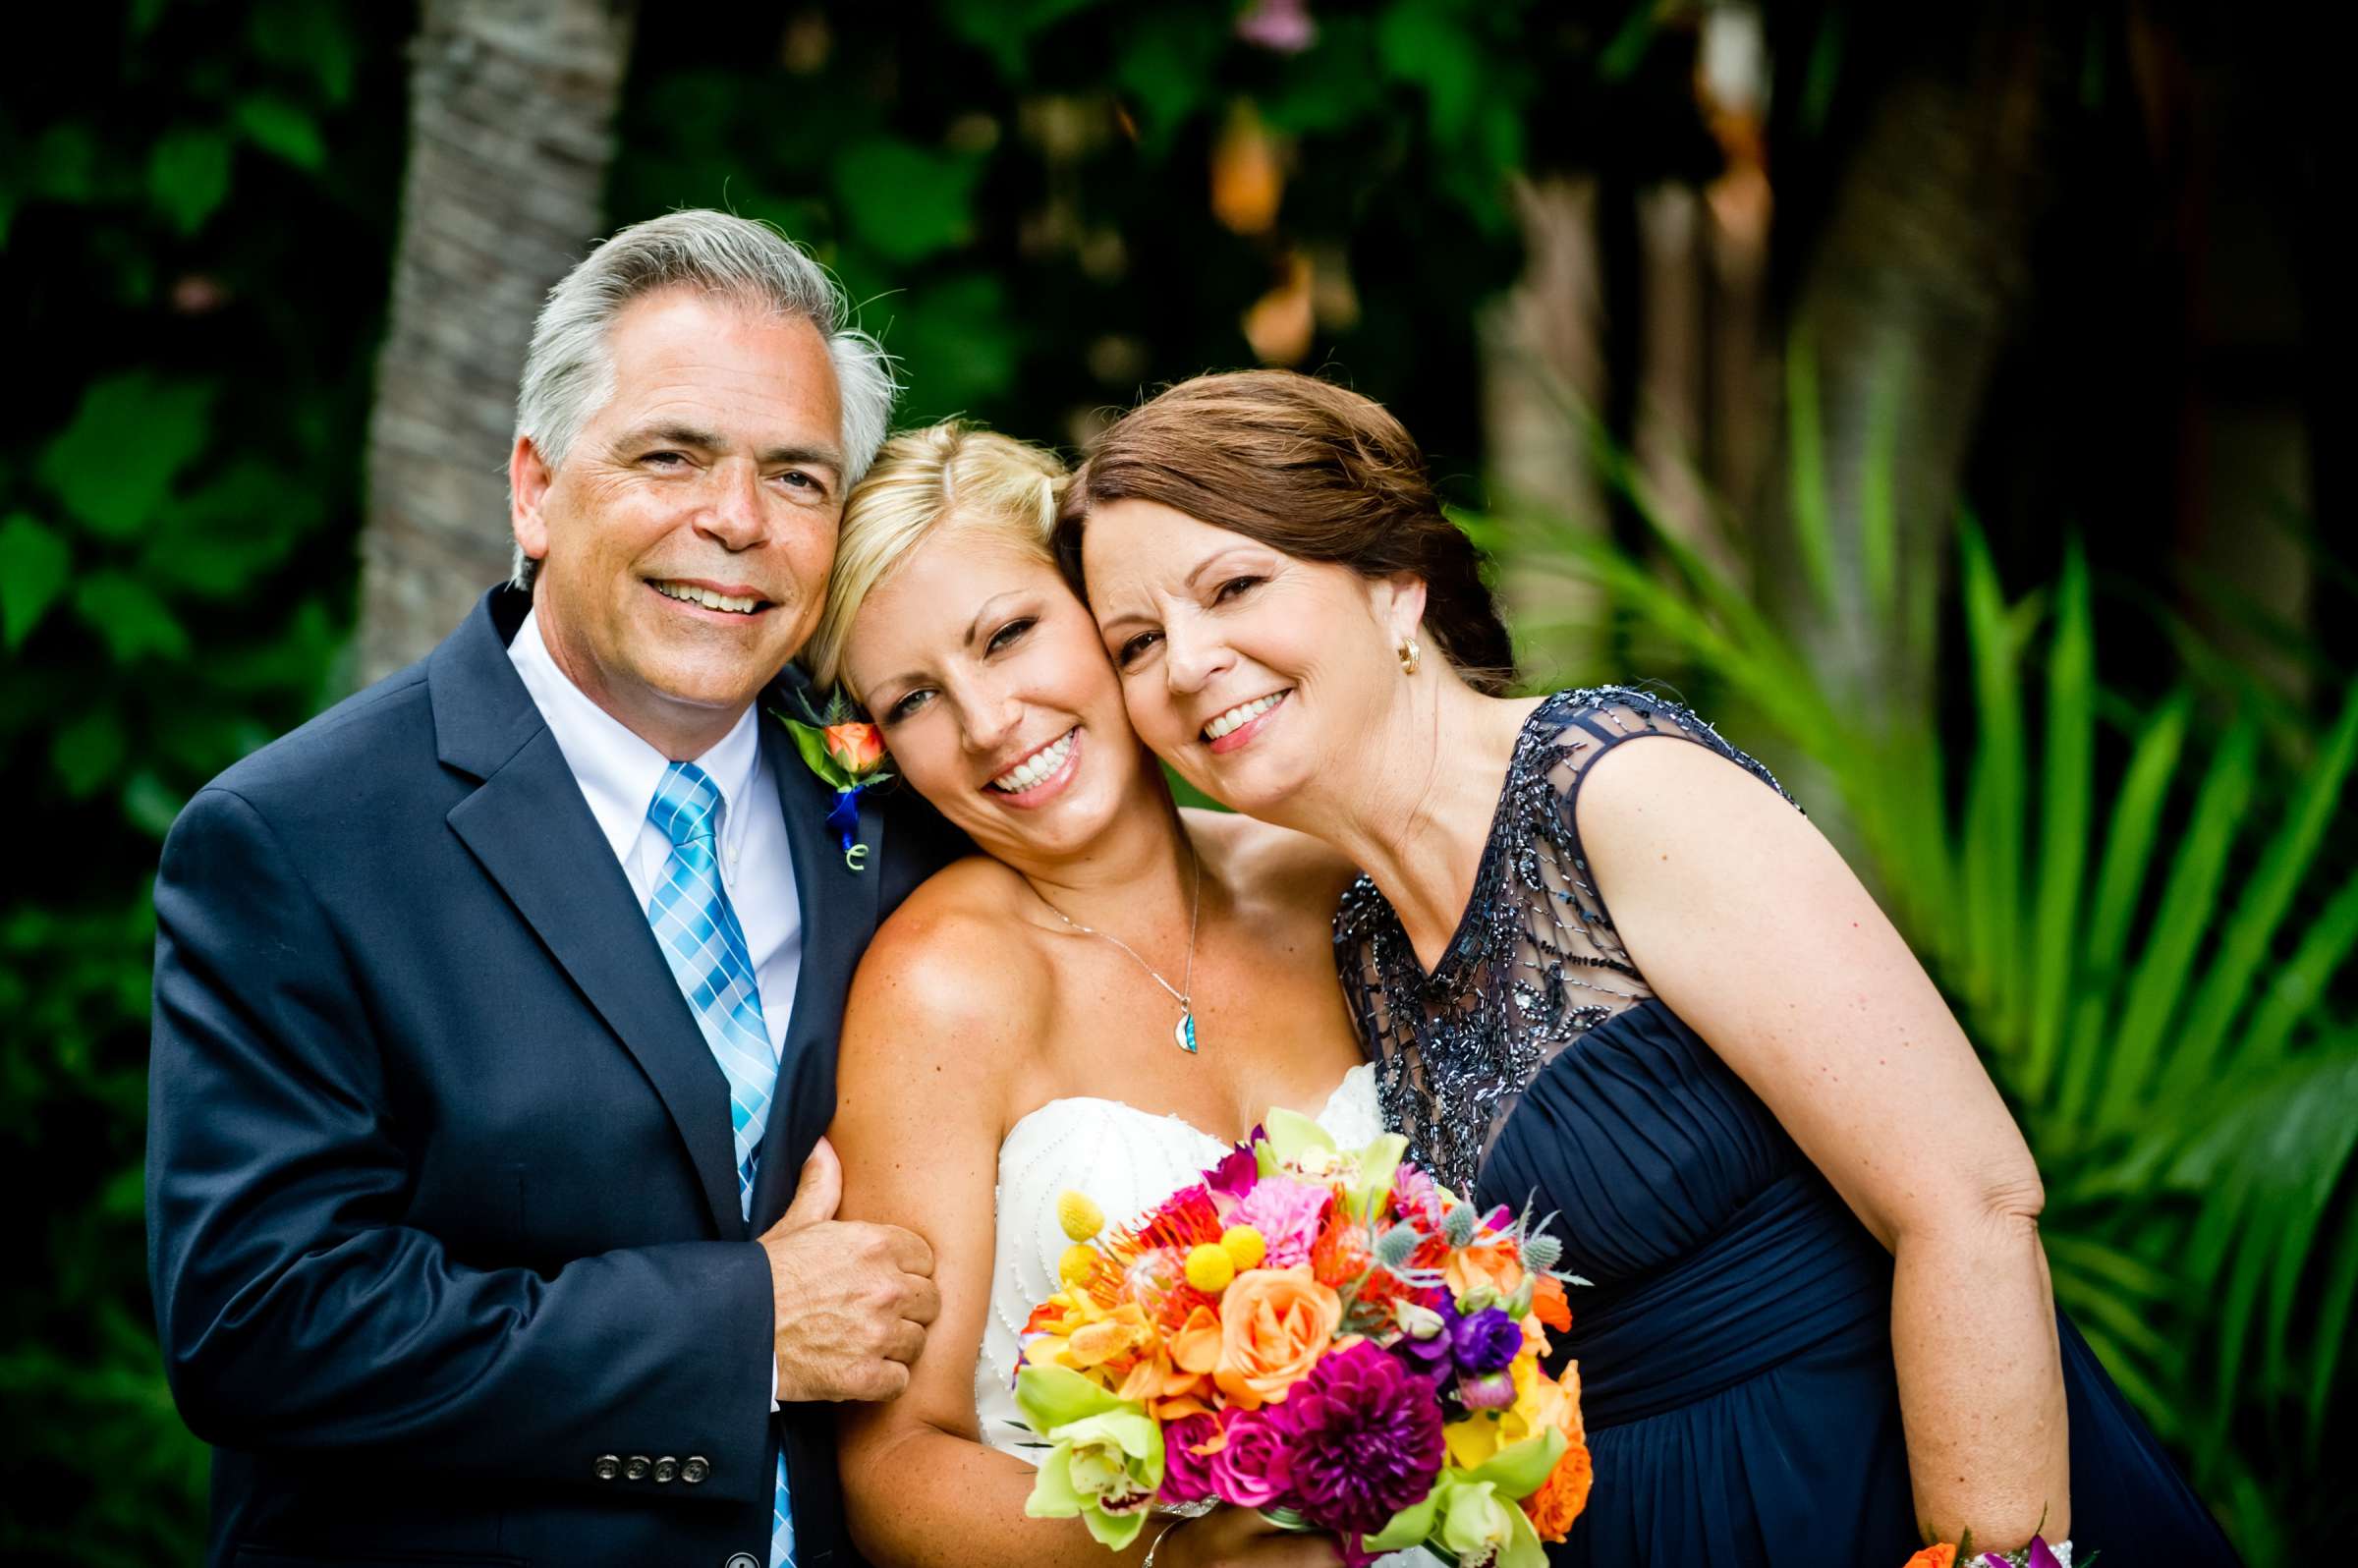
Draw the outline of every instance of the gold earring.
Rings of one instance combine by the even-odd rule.
[[[1421,644],[1412,637],[1403,637],[1397,647],[1397,655],[1404,675],[1413,676],[1417,673],[1421,657]]]

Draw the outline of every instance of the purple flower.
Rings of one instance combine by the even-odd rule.
[[[1503,1371],[1478,1375],[1460,1375],[1457,1384],[1458,1395],[1469,1410],[1502,1410],[1514,1405],[1517,1394],[1512,1375]]]
[[[1233,1198],[1242,1199],[1252,1190],[1258,1179],[1257,1158],[1250,1142],[1235,1148],[1206,1174],[1207,1185],[1214,1192]]]
[[[1431,1290],[1395,1305],[1394,1314],[1402,1331],[1385,1347],[1413,1372],[1438,1384],[1455,1374],[1450,1326],[1458,1317],[1447,1290]],[[1419,1338],[1419,1326],[1432,1330]]]
[[[1459,1371],[1474,1377],[1505,1371],[1523,1348],[1524,1337],[1521,1325],[1502,1309],[1492,1307],[1456,1318],[1449,1326],[1452,1354]]]
[[[1421,1500],[1430,1492],[1446,1454],[1441,1412],[1431,1384],[1370,1342],[1361,1341],[1323,1358],[1281,1403],[1263,1412],[1286,1443],[1297,1509],[1309,1522],[1346,1537],[1376,1533],[1401,1509]]]
[[[1220,1430],[1219,1419],[1208,1413],[1197,1413],[1165,1424],[1162,1428],[1165,1446],[1164,1475],[1157,1495],[1161,1502],[1176,1505],[1192,1504],[1215,1494],[1212,1474],[1215,1455],[1198,1455],[1192,1449],[1211,1440]]]
[[[1213,1489],[1223,1500],[1240,1507],[1257,1508],[1290,1505],[1290,1461],[1288,1437],[1269,1421],[1271,1411],[1283,1407],[1267,1407],[1260,1412],[1232,1412],[1225,1426],[1225,1445],[1211,1460],[1210,1474]],[[1167,1439],[1165,1466],[1169,1463]]]

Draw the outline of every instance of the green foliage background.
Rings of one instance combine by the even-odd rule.
[[[21,1562],[190,1563],[200,1551],[205,1456],[173,1416],[153,1351],[142,1264],[140,1172],[153,858],[176,810],[208,776],[339,695],[355,606],[363,450],[405,147],[407,6],[132,0],[80,7],[64,38],[0,59],[0,309],[15,370],[0,450],[0,770],[20,845],[0,909],[0,1147],[16,1267],[0,1289],[0,1555]],[[1323,315],[1309,360],[1395,408],[1462,502],[1481,502],[1476,310],[1520,265],[1502,177],[1574,162],[1621,182],[1710,174],[1680,64],[1653,45],[1654,7],[1424,0],[1318,7],[1319,45],[1292,59],[1245,45],[1194,0],[945,0],[926,8],[701,8],[695,26],[643,14],[607,202],[613,223],[704,203],[775,220],[833,265],[909,371],[908,420],[969,412],[1010,431],[1067,444],[1154,383],[1253,359],[1238,318],[1303,248],[1348,272],[1357,309]],[[2055,516],[1998,520],[1940,624],[1945,698],[1890,734],[1854,731],[1826,804],[1895,906],[2024,1111],[2058,1197],[2049,1227],[2060,1288],[2261,1563],[2340,1538],[2352,1520],[2322,1478],[2350,1371],[2338,1354],[2358,1260],[2350,1204],[2349,926],[2346,672],[2319,654],[2321,700],[2274,700],[2151,609],[2135,527],[2105,530],[2101,505],[2085,557],[2057,553]],[[1632,486],[1604,542],[1553,520],[1467,517],[1513,563],[1601,588],[1620,655],[1610,674],[1665,676],[1770,755],[1818,750],[1856,694],[1825,690],[1791,637],[1680,552]],[[1237,235],[1208,210],[1211,148],[1240,100],[1292,147],[1280,229]],[[1796,25],[1790,112],[1809,138],[1840,123],[1838,5]],[[2171,1005],[2190,969],[2238,988],[2191,1023]],[[2049,957],[2080,907],[2107,909],[2093,951]],[[2097,809],[2126,792],[2151,808],[2133,843]],[[1538,620],[1521,630],[1543,659],[1578,640]],[[1788,184],[1803,210],[1826,178],[1804,167]],[[2177,723],[2170,757],[2147,763],[2156,724]],[[2243,929],[2232,970],[2195,964]],[[2110,1074],[2121,1030],[2138,1048],[2134,1074]],[[2094,995],[2093,1024],[2057,1006]]]

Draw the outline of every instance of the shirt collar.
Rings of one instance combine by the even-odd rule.
[[[538,631],[536,609],[528,613],[507,648],[513,665],[550,730],[613,852],[626,863],[645,825],[654,794],[669,766],[669,758],[587,697],[556,664]],[[722,796],[719,840],[723,856],[733,861],[743,841],[750,812],[729,808],[748,797],[757,780],[759,761],[758,706],[751,706],[722,740],[693,761],[709,776]]]

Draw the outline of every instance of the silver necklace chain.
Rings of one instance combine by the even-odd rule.
[[[1189,939],[1182,987],[1174,987],[1134,949],[1118,937],[1073,920],[1035,887],[1034,892],[1056,917],[1075,931],[1110,942],[1137,963],[1181,1007],[1181,1019],[1174,1031],[1174,1039],[1181,1049],[1193,1055],[1197,1051],[1195,1021],[1192,1003],[1192,969],[1199,926],[1202,860],[1189,837],[1188,841],[1193,868]]]

